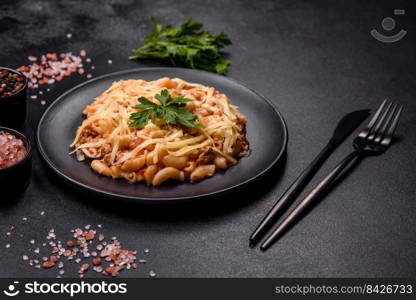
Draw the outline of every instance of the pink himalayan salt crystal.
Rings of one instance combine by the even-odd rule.
[[[9,133],[4,131],[0,131],[0,169],[9,167],[15,164],[20,161],[26,156],[27,152],[22,140],[18,139],[13,135]]]
[[[78,56],[71,53],[72,52],[56,54],[58,53],[48,53],[39,57],[39,58],[32,56],[28,57],[30,64],[22,66],[17,69],[21,72],[30,80],[28,85],[30,89],[35,89],[46,84],[53,84],[71,76],[81,68],[83,67],[82,63],[82,59],[86,54],[85,49],[80,52],[85,55]]]

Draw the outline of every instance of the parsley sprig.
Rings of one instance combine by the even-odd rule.
[[[188,102],[193,100],[181,96],[174,98],[171,97],[167,89],[163,89],[160,94],[156,94],[155,98],[161,102],[160,106],[144,97],[139,97],[138,100],[140,104],[133,106],[134,109],[140,110],[139,112],[135,112],[130,115],[130,120],[133,120],[129,125],[130,127],[139,128],[145,128],[150,118],[155,125],[164,122],[167,124],[180,124],[184,126],[198,128],[200,125],[194,122],[199,118],[183,106]]]
[[[225,59],[220,50],[226,46],[231,44],[231,41],[226,34],[222,33],[214,35],[207,31],[202,30],[203,25],[190,19],[185,21],[180,24],[179,28],[176,28],[171,25],[163,25],[156,22],[156,18],[151,17],[152,27],[152,32],[145,40],[143,45],[133,51],[134,55],[130,56],[129,59],[134,59],[155,58],[169,61],[174,65],[184,66],[221,74],[225,74],[228,70],[230,64],[229,60]]]

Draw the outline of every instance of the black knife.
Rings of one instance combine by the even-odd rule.
[[[249,241],[252,248],[264,235],[270,228],[291,202],[302,190],[311,178],[342,141],[344,141],[352,131],[358,127],[370,114],[370,110],[358,110],[350,113],[344,116],[339,122],[331,138],[327,144],[311,163],[291,185],[276,203],[264,218],[250,237]]]

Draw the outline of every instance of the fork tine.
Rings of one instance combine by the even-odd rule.
[[[381,113],[388,100],[389,99],[385,99],[380,106],[371,120],[368,125],[367,128],[370,129],[373,127],[378,117]]]
[[[383,110],[388,100],[389,99],[385,99],[379,107],[373,117],[370,121],[368,125],[359,135],[360,136],[364,138],[366,138],[369,134],[374,125],[379,117],[379,116]]]
[[[382,125],[384,121],[385,123],[386,118],[390,112],[392,106],[392,102],[389,101],[388,105],[387,106],[379,115],[375,123],[371,129],[369,133],[367,138],[370,140],[373,140],[379,131],[379,130]]]
[[[403,109],[403,107],[401,104],[400,106],[397,110],[388,129],[384,136],[385,136],[382,142],[382,144],[386,145],[387,146],[390,144],[393,137],[393,135],[399,121],[401,113]]]
[[[379,143],[384,137],[385,136],[390,124],[396,113],[398,106],[397,104],[394,104],[391,109],[386,119],[383,123],[381,127],[375,135],[374,141],[375,143]]]

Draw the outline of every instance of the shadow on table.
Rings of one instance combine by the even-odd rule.
[[[278,183],[285,170],[286,164],[286,152],[277,164],[271,168],[268,172],[253,182],[237,190],[230,193],[218,196],[178,203],[177,202],[157,204],[137,204],[125,201],[108,198],[101,195],[99,197],[91,193],[86,194],[85,190],[80,190],[62,180],[50,171],[47,172],[48,179],[60,188],[65,190],[65,194],[75,201],[83,201],[87,200],[90,204],[107,213],[115,214],[137,219],[157,221],[192,220],[196,219],[199,220],[203,217],[217,217],[242,208],[249,205],[255,201],[262,198],[266,194]]]

